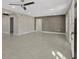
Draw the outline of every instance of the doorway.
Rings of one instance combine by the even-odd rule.
[[[10,34],[13,34],[13,28],[14,24],[12,23],[14,23],[13,18],[14,20],[14,17],[10,17]]]
[[[36,19],[36,31],[42,31],[42,19]]]

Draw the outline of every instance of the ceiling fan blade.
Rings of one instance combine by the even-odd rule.
[[[8,4],[11,5],[21,6],[21,4]]]
[[[26,10],[26,7],[21,7],[25,10]]]
[[[34,2],[28,2],[30,3],[25,3],[24,6],[34,4]]]

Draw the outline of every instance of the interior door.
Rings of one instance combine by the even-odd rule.
[[[15,18],[11,17],[10,18],[10,33],[14,34],[13,33],[13,27],[14,23],[13,25],[13,19]]]

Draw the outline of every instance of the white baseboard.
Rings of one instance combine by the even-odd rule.
[[[66,33],[63,33],[55,32],[43,31],[39,31],[33,30],[35,31],[32,31],[20,33],[15,34],[15,33],[12,35],[22,35],[34,32],[39,32],[46,33],[57,34],[62,34],[66,35]],[[3,34],[11,34],[8,32],[3,32]]]
[[[16,35],[23,35],[34,32],[36,31],[28,31],[30,32],[26,32],[15,34]]]
[[[66,33],[54,32],[45,31],[41,31],[39,32],[47,33],[58,34],[62,34],[66,35]]]

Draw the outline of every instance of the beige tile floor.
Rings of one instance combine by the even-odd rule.
[[[3,34],[2,45],[3,43],[3,48],[2,51],[3,49],[2,54],[3,52],[2,56],[3,54],[3,59],[71,59],[71,54],[70,45],[66,42],[66,38],[65,35],[61,34],[50,34],[39,32],[32,32],[34,33],[25,34],[27,35],[15,36],[11,35]]]

